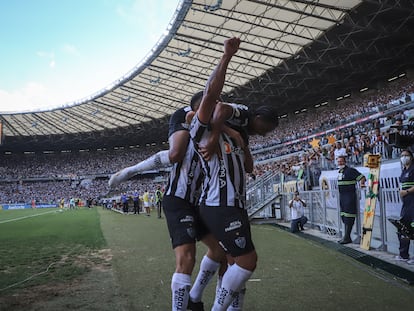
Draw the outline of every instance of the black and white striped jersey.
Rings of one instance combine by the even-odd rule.
[[[247,128],[249,121],[249,108],[246,106],[242,104],[230,103],[225,103],[233,108],[233,115],[226,121],[229,125],[241,128]]]
[[[197,203],[200,191],[202,179],[202,172],[198,155],[195,153],[193,144],[188,144],[186,153],[184,159],[180,162],[174,163],[170,174],[168,183],[166,188],[165,195],[175,196],[183,199],[193,204]],[[184,130],[188,131],[188,126],[185,122],[186,113],[192,109],[189,107],[185,107],[178,110],[171,116],[169,124],[169,135],[172,135],[175,131]]]
[[[209,161],[205,161],[200,154],[200,159],[202,164],[205,176],[200,204],[204,204],[208,206],[217,206],[224,207],[229,206],[234,207],[245,208],[245,186],[246,174],[244,164],[245,157],[244,152],[226,133],[221,133],[219,141],[220,156],[215,153]],[[194,118],[190,128],[190,134],[195,150],[198,150],[198,145],[205,143],[210,135],[210,129],[208,125],[200,123],[197,114]]]
[[[177,131],[182,130],[187,130],[189,129],[189,125],[185,123],[185,119],[186,115],[190,110],[191,112],[191,108],[190,106],[186,106],[175,111],[174,114],[170,117],[169,124],[169,130],[168,137],[169,137],[174,133]]]

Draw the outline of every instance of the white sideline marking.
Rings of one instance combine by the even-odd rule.
[[[12,219],[1,221],[0,220],[0,224],[14,221],[20,220],[22,219],[34,217],[50,213],[55,213],[58,211],[49,211],[47,212],[46,212],[38,214],[26,216]]]
[[[247,281],[254,282],[259,282],[262,280],[260,279],[250,279]]]

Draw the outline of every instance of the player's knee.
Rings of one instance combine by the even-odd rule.
[[[206,255],[207,255],[207,257],[216,262],[221,262],[226,261],[226,257],[224,252],[220,246],[219,247],[209,248]]]
[[[169,158],[171,163],[176,163],[182,160],[183,156],[183,155],[181,150],[177,150],[173,148],[169,150]]]
[[[250,271],[254,271],[256,268],[258,257],[257,258],[257,253],[254,251],[253,251],[249,253],[241,256],[235,257],[235,263],[242,268],[243,268]]]
[[[176,249],[176,271],[180,273],[191,274],[193,269],[195,265],[195,252],[193,252],[190,248],[189,250],[185,249],[180,249],[177,251]]]

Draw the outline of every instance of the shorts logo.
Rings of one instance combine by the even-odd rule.
[[[243,249],[243,247],[244,249],[246,245],[246,241],[245,237],[239,237],[235,239],[235,243],[238,247]]]
[[[225,228],[225,232],[227,232],[240,228],[242,225],[241,221],[237,220],[238,221],[234,221],[230,223],[228,227]]]
[[[186,215],[185,218],[180,219],[181,224],[182,223],[189,222],[194,222],[194,220],[193,216]]]
[[[195,238],[195,232],[194,228],[190,227],[191,228],[187,228],[187,233],[191,238]]]

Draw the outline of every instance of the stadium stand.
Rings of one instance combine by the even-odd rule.
[[[49,111],[2,114],[0,120],[3,128],[0,139],[0,203],[56,203],[63,198],[104,198],[106,193],[108,176],[121,168],[140,161],[156,151],[167,148],[166,141],[169,116],[177,109],[187,105],[189,97],[203,87],[217,60],[217,54],[229,32],[240,36],[244,44],[229,70],[223,97],[226,101],[242,103],[251,107],[269,103],[279,107],[281,119],[279,128],[267,138],[252,138],[251,144],[256,160],[255,172],[249,181],[249,202],[256,210],[251,212],[252,217],[286,220],[283,213],[284,201],[295,187],[301,187],[311,206],[318,206],[310,216],[308,225],[328,236],[340,235],[342,229],[334,216],[329,219],[322,188],[318,194],[314,189],[320,188],[320,174],[334,167],[335,141],[341,141],[346,147],[350,163],[360,164],[363,151],[379,151],[387,162],[398,156],[398,150],[386,143],[389,127],[398,118],[407,123],[413,107],[413,37],[413,1],[221,1],[214,9],[201,3],[183,0],[177,10],[168,32],[137,67],[109,87],[85,99]],[[154,190],[156,184],[164,182],[163,172],[152,172],[132,179],[118,188],[118,193],[148,188]],[[395,252],[395,232],[377,228],[381,236],[375,236],[377,249]],[[385,198],[397,206],[396,185],[387,180]],[[333,196],[335,189],[331,187],[329,195]],[[241,21],[242,15],[251,22]]]
[[[251,143],[256,163],[254,175],[259,176],[266,172],[283,173],[287,180],[296,179],[300,171],[304,171],[302,178],[307,180],[307,189],[317,186],[321,170],[334,168],[333,159],[334,144],[328,142],[328,132],[333,133],[334,139],[343,141],[349,153],[349,161],[353,164],[361,164],[362,150],[357,155],[355,150],[362,147],[361,139],[364,135],[370,139],[369,151],[374,151],[372,146],[375,136],[372,132],[378,127],[383,131],[384,143],[386,143],[387,128],[398,118],[405,120],[409,118],[408,112],[412,102],[407,100],[414,96],[414,83],[405,77],[387,85],[384,89],[371,92],[355,98],[351,96],[346,104],[340,102],[300,114],[295,114],[281,120],[280,126],[267,137],[253,137]],[[1,155],[0,176],[0,184],[2,191],[1,203],[15,203],[30,202],[36,193],[38,201],[57,202],[63,197],[101,197],[108,191],[106,183],[108,176],[121,168],[134,164],[160,150],[159,145],[137,148],[119,147],[115,150],[95,150],[46,153],[13,153]],[[395,158],[396,154],[392,152],[392,147],[385,145],[383,159]],[[316,149],[312,147],[310,137],[321,139]],[[128,185],[128,187],[122,186],[119,191],[131,191],[137,185]],[[356,138],[352,150],[348,143],[352,137]],[[92,179],[88,186],[83,186],[81,180]],[[364,122],[354,124],[362,118]],[[65,187],[71,190],[65,194]]]

